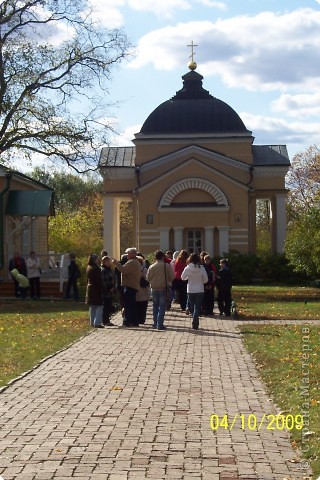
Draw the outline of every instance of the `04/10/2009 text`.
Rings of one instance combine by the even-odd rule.
[[[246,414],[237,413],[231,416],[227,414],[222,415],[212,414],[210,418],[210,427],[214,432],[220,428],[231,431],[234,428],[239,428],[243,430],[247,429],[250,430],[260,430],[263,426],[268,430],[294,430],[292,429],[301,430],[303,427],[303,416],[299,414],[295,415],[289,414],[264,414],[259,419],[254,413]]]

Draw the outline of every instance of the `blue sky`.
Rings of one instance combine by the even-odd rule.
[[[105,115],[112,118],[120,136],[111,139],[112,145],[130,145],[134,134],[138,132],[147,116],[161,103],[172,97],[182,86],[181,78],[188,70],[187,66],[191,49],[186,46],[192,41],[198,45],[195,49],[195,59],[198,65],[197,72],[204,76],[203,85],[211,94],[227,103],[235,109],[255,138],[255,144],[286,144],[291,158],[296,153],[313,144],[319,144],[320,114],[320,0],[228,0],[222,1],[196,0],[90,0],[97,17],[107,27],[123,27],[135,47],[135,56],[114,72],[110,90],[110,102],[118,102]]]

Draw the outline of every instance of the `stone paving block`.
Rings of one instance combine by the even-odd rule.
[[[239,478],[238,474],[230,471],[225,471],[221,472],[219,477],[220,479],[221,480],[235,480],[239,479]]]
[[[34,478],[34,480],[52,480],[52,473],[50,472],[38,472]]]
[[[128,474],[113,474],[109,475],[110,480],[124,480],[130,478],[129,476],[128,478]],[[131,478],[135,478],[133,475]],[[101,480],[103,480],[102,478]]]

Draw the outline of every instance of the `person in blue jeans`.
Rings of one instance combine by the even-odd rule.
[[[159,330],[165,330],[164,321],[167,302],[167,295],[170,295],[170,289],[174,275],[173,271],[169,263],[164,263],[165,253],[159,249],[155,255],[155,261],[148,269],[146,277],[150,284],[151,288],[153,304],[153,327]]]
[[[166,294],[165,289],[161,290],[157,290],[153,289],[152,291],[153,309],[153,327],[158,329],[159,330],[163,330],[167,328],[164,325],[164,320],[166,308]]]
[[[190,311],[192,315],[192,326],[195,331],[199,328],[199,320],[204,293],[204,284],[208,282],[208,277],[206,272],[204,268],[200,263],[201,260],[199,255],[195,253],[190,255],[187,264],[181,275],[181,280],[188,280],[187,288],[188,298],[188,302],[190,307]]]

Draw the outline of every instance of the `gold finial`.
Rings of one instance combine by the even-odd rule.
[[[190,45],[187,45],[187,47],[191,47],[191,55],[188,57],[192,59],[191,60],[188,64],[188,68],[193,71],[194,70],[197,68],[197,64],[194,60],[194,56],[195,52],[194,51],[194,47],[196,47],[199,45],[194,44],[192,39],[192,41]]]

